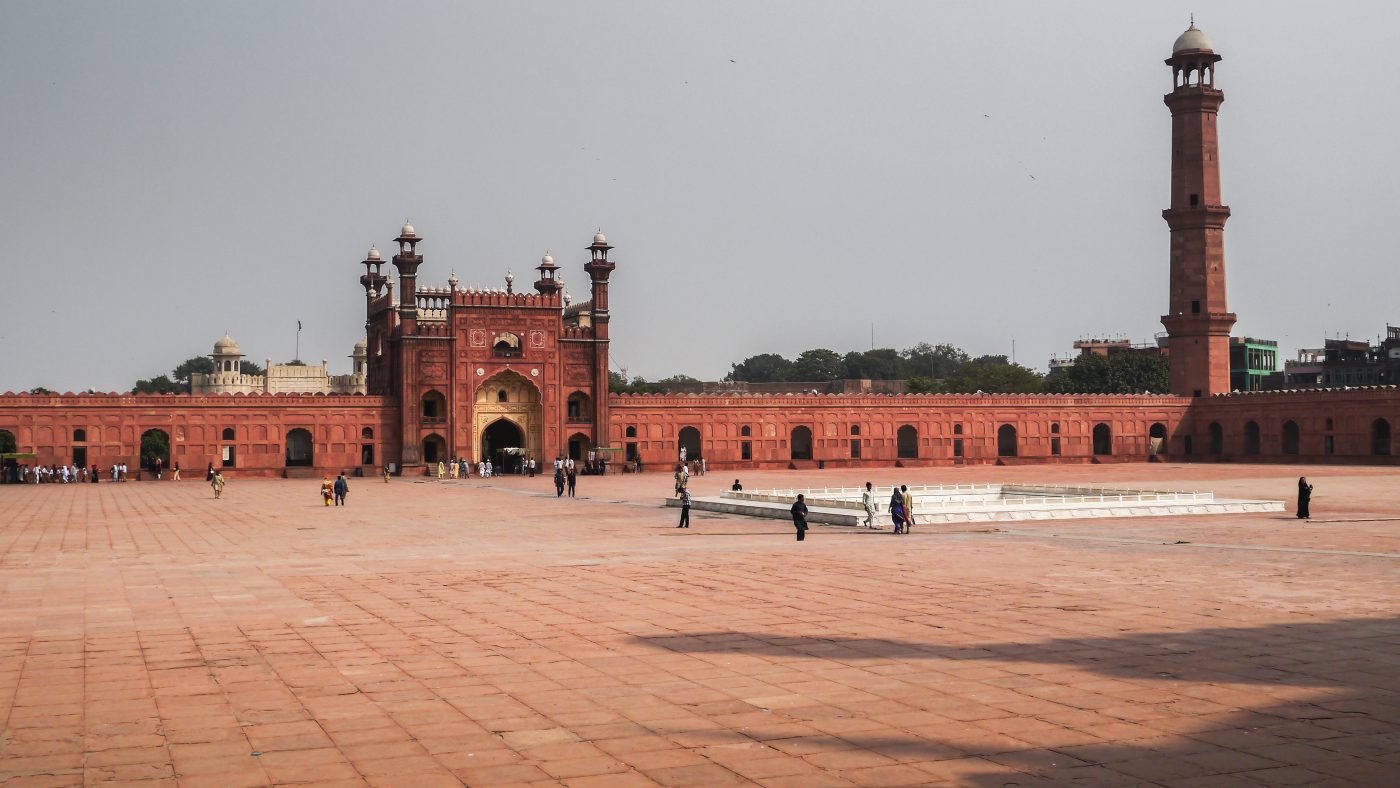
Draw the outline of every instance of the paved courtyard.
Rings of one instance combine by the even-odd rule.
[[[1302,472],[1316,483],[1311,523],[1278,514],[926,527],[907,537],[818,525],[801,545],[785,523],[698,513],[690,530],[674,529],[676,511],[658,508],[671,486],[668,473],[579,479],[579,499],[555,499],[549,479],[352,481],[349,508],[322,508],[315,481],[231,480],[221,501],[201,481],[0,488],[0,784],[20,786],[133,781],[142,786],[345,785],[970,785],[1400,785],[1400,469],[1134,465],[741,473],[747,488],[863,483],[1110,482],[1256,498],[1290,498]],[[732,472],[694,479],[697,492],[713,495],[734,481]]]

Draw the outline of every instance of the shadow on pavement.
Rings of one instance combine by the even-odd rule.
[[[636,638],[653,647],[684,653],[726,653],[790,659],[806,657],[837,662],[947,660],[963,665],[976,660],[995,661],[1012,676],[1012,681],[985,680],[989,693],[1030,686],[1024,701],[1059,704],[1064,713],[1018,711],[1011,702],[1001,719],[959,721],[953,711],[935,704],[924,710],[953,714],[945,724],[908,732],[908,737],[847,735],[807,737],[802,745],[818,750],[861,749],[899,761],[962,761],[956,784],[983,786],[1050,784],[1136,785],[1400,784],[1400,617],[1127,634],[1110,637],[1052,639],[1033,643],[987,643],[969,647],[877,638],[793,636],[773,633],[715,632]],[[1061,683],[1042,684],[1035,679],[1062,668],[1099,675],[1116,706],[1103,703],[1107,696]],[[811,720],[800,710],[773,709],[774,714]],[[1093,678],[1075,678],[1074,685],[1093,684]],[[1015,664],[1050,667],[1018,671]],[[914,697],[903,702],[919,708]],[[1081,731],[1073,720],[1086,720]]]

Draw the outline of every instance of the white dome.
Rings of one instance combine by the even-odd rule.
[[[599,230],[595,235],[593,241],[594,244],[606,244],[607,240],[600,228]]]
[[[416,235],[415,229],[409,222],[405,222],[401,230],[401,236],[408,237],[412,237]]]
[[[219,355],[241,354],[241,350],[237,342],[227,333],[214,345],[214,354]]]
[[[355,343],[354,347],[355,351],[360,352],[367,350],[367,343],[365,339],[360,339]]]
[[[381,260],[381,254],[376,246],[372,245],[369,250],[367,257],[368,260]]]
[[[541,259],[541,265],[545,266],[554,265],[554,260],[551,254],[547,252]]]
[[[1192,24],[1176,40],[1173,46],[1173,53],[1195,50],[1204,50],[1213,51],[1213,45],[1209,37]]]

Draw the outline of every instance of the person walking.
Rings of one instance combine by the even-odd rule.
[[[163,464],[161,458],[157,456],[154,456],[151,464],[156,480],[162,480],[162,472]]]
[[[690,528],[690,513],[693,500],[687,488],[682,487],[678,492],[678,496],[681,502],[681,513],[679,523],[676,528]]]
[[[344,506],[347,493],[348,493],[348,481],[343,472],[337,478],[333,487],[335,503],[336,506]]]
[[[864,527],[874,529],[876,526],[874,520],[877,510],[877,505],[875,501],[875,494],[873,491],[873,484],[867,480],[862,496],[862,504],[867,516],[865,520]]]
[[[1297,518],[1302,519],[1310,519],[1310,500],[1313,489],[1313,486],[1307,482],[1306,477],[1300,477],[1298,483]]]
[[[791,508],[791,512],[796,532],[796,541],[804,541],[806,532],[808,528],[806,520],[808,513],[808,509],[805,503],[805,494],[798,494],[796,501]]]
[[[905,526],[904,531],[907,534],[912,532],[912,525],[914,524],[913,501],[913,496],[909,491],[907,485],[901,485],[902,500],[904,511]]]
[[[215,470],[211,478],[211,486],[213,490],[215,499],[220,499],[225,486],[225,481],[220,470]]]
[[[528,461],[528,478],[534,478],[536,474],[537,468],[536,460],[532,455]]]
[[[390,464],[386,463],[382,469],[382,474],[384,483],[389,483],[391,474]]]
[[[570,498],[575,497],[576,483],[577,476],[575,467],[570,466],[566,472],[567,488],[567,493]]]
[[[440,482],[446,478],[446,468],[444,462],[440,461],[437,464],[437,477]]]
[[[889,503],[890,513],[894,527],[894,534],[904,534],[904,516],[903,497],[897,485],[892,488],[892,495]]]
[[[182,479],[180,478],[181,470],[180,463],[177,461],[174,465],[172,471],[172,481],[179,481]]]
[[[565,472],[562,466],[555,468],[554,477],[554,481],[556,488],[556,497],[560,497],[563,495],[566,483]]]
[[[214,464],[211,461],[208,465],[206,475],[206,482],[212,482],[215,472]],[[114,481],[115,479],[115,465],[114,467]]]
[[[674,476],[675,480],[675,491],[678,496],[687,487],[689,474],[686,470],[684,465],[677,465],[677,470]]]
[[[323,481],[320,492],[323,499],[324,506],[328,507],[332,505],[332,501],[334,497],[334,485],[329,477],[323,477]]]

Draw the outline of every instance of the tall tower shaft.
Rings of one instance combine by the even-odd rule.
[[[1223,230],[1231,209],[1222,203],[1219,171],[1217,113],[1225,97],[1216,86],[1216,65],[1222,58],[1214,53],[1210,39],[1193,25],[1176,40],[1171,57],[1164,62],[1172,68],[1174,89],[1163,98],[1172,115],[1171,206],[1162,212],[1171,233],[1169,312],[1161,318],[1169,337],[1171,392],[1185,396],[1208,396],[1229,391],[1229,336],[1237,316],[1227,310]]]

